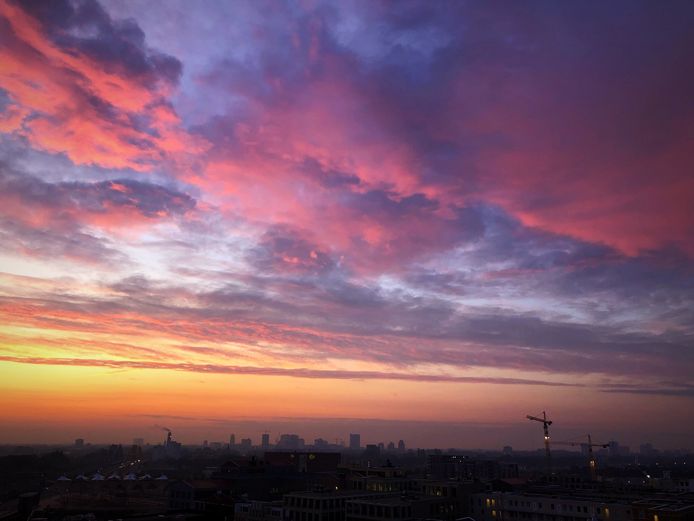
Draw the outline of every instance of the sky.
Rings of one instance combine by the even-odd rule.
[[[294,431],[306,437],[344,438],[359,429],[363,443],[404,439],[409,446],[541,448],[541,426],[524,418],[546,410],[559,437],[592,436],[634,445],[647,441],[664,448],[694,447],[694,61],[694,4],[686,1],[541,2],[203,1],[62,0],[21,2],[0,0],[0,410],[0,442],[38,443],[83,437],[94,442],[163,438],[162,424],[184,442]]]

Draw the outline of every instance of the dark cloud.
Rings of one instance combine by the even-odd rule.
[[[529,3],[503,7],[445,2],[433,7],[418,2],[384,8],[359,3],[343,8],[319,5],[295,17],[295,25],[255,35],[253,60],[219,62],[206,77],[216,88],[238,96],[230,119],[253,128],[276,125],[287,130],[287,140],[313,140],[311,127],[302,134],[283,120],[288,114],[279,108],[297,104],[303,110],[320,112],[322,126],[339,125],[339,139],[329,141],[354,150],[346,155],[358,165],[361,152],[377,142],[383,150],[403,152],[403,168],[421,184],[437,188],[441,194],[430,202],[442,208],[453,199],[459,207],[463,199],[492,200],[514,214],[529,216],[539,226],[596,243],[605,243],[630,251],[672,241],[687,249],[693,225],[686,208],[692,188],[681,183],[687,162],[683,136],[689,135],[694,106],[688,93],[694,90],[694,77],[686,66],[693,41],[688,21],[694,16],[690,3],[678,2],[669,10],[647,3],[617,2],[608,6]],[[354,205],[373,210],[375,195],[367,193]],[[638,230],[643,225],[638,207],[648,212],[648,233]],[[273,149],[255,141],[253,151]],[[398,198],[417,196],[399,188]],[[368,182],[361,173],[357,176],[362,184]],[[622,197],[609,197],[605,194],[628,194]],[[322,100],[319,109],[311,100]]]
[[[126,179],[96,182],[47,182],[33,176],[16,174],[4,163],[0,168],[0,240],[6,250],[34,257],[75,260],[104,264],[118,262],[123,263],[127,258],[110,239],[94,231],[99,228],[107,228],[114,225],[134,224],[145,219],[156,220],[179,217],[194,209],[196,202],[188,195],[159,185]]]
[[[119,251],[111,241],[98,237],[72,226],[62,228],[58,230],[37,228],[12,219],[0,217],[0,245],[3,251],[19,253],[28,257],[38,257],[50,259],[65,259],[98,264],[120,263],[124,264],[128,259],[126,255]]]
[[[193,209],[196,203],[189,195],[155,184],[127,179],[117,179],[92,183],[72,181],[49,183],[32,176],[14,174],[3,168],[0,172],[0,189],[3,193],[2,198],[18,198],[22,204],[29,205],[36,210],[40,208],[50,209],[57,214],[53,218],[60,219],[66,211],[89,214],[109,214],[130,209],[144,217],[153,218],[180,216]]]
[[[340,204],[346,221],[363,222],[364,230],[354,227],[351,238],[352,245],[348,253],[355,263],[363,262],[366,266],[376,266],[376,270],[388,270],[399,271],[412,262],[442,252],[446,252],[464,244],[473,243],[484,235],[484,221],[478,209],[474,207],[452,207],[445,210],[440,207],[438,202],[418,192],[402,198],[386,190],[370,190],[362,193],[354,192],[341,192],[336,202]],[[376,243],[369,240],[368,231],[373,227],[384,230],[384,238]]]
[[[299,361],[305,357],[367,360],[404,368],[423,364],[440,364],[463,368],[486,367],[558,373],[619,375],[646,378],[670,378],[680,383],[689,381],[694,367],[694,336],[681,332],[656,333],[632,332],[617,325],[579,324],[501,310],[458,310],[445,300],[419,297],[362,286],[334,277],[265,276],[257,284],[248,279],[215,291],[199,291],[153,283],[141,277],[127,279],[110,287],[120,295],[116,298],[91,302],[80,298],[73,304],[69,295],[61,295],[62,303],[51,301],[37,305],[56,309],[56,314],[36,311],[44,326],[55,326],[55,319],[65,328],[60,310],[78,309],[100,319],[97,323],[106,330],[114,326],[110,317],[126,315],[133,317],[124,323],[118,320],[117,327],[138,328],[176,335],[188,341],[242,342],[253,346],[260,340],[302,348],[302,353],[296,357],[289,352],[275,355]],[[189,306],[172,306],[171,302],[188,302]]]
[[[320,247],[303,237],[300,231],[287,226],[276,225],[267,230],[261,238],[259,244],[250,252],[249,261],[261,270],[269,273],[274,272],[315,273],[323,273],[329,271],[335,267],[335,263],[328,253],[322,251]]]
[[[42,23],[44,29],[56,44],[66,51],[82,53],[96,61],[107,71],[130,76],[150,84],[160,80],[177,84],[182,71],[182,63],[174,57],[147,48],[144,33],[134,20],[113,20],[96,0],[38,0],[19,3],[24,9]]]
[[[308,157],[304,161],[298,170],[324,187],[329,189],[334,188],[339,188],[347,186],[358,186],[361,182],[358,176],[352,173],[339,171],[334,169],[327,169],[321,166],[314,158]]]
[[[672,397],[694,398],[694,386],[688,386],[666,387],[662,386],[648,387],[640,387],[624,385],[616,388],[609,387],[602,389],[602,392],[607,393],[618,393],[640,395],[652,395]]]
[[[647,251],[637,256],[629,256],[607,246],[595,244],[525,226],[496,206],[482,205],[475,208],[484,227],[482,236],[472,244],[467,244],[463,252],[453,255],[448,252],[436,263],[411,267],[403,276],[403,281],[415,291],[425,291],[445,295],[484,297],[500,303],[504,297],[515,300],[530,294],[535,300],[560,302],[567,316],[579,314],[598,324],[634,320],[630,327],[639,327],[634,318],[639,315],[642,327],[651,322],[656,329],[663,329],[658,324],[666,324],[679,330],[692,332],[694,297],[694,275],[688,255],[676,248]],[[445,265],[445,271],[441,271],[441,264]]]

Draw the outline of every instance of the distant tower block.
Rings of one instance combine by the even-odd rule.
[[[352,450],[360,450],[361,448],[360,434],[356,433],[350,433],[349,438],[350,442],[349,443],[349,448]]]
[[[270,438],[269,433],[263,433],[262,435],[261,448],[266,449],[270,447]]]

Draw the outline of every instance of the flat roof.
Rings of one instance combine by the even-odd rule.
[[[283,496],[314,498],[318,499],[322,498],[341,497],[346,497],[350,496],[355,497],[377,496],[379,493],[370,491],[358,490],[345,490],[342,489],[338,490],[314,491],[297,491],[288,493]]]
[[[423,500],[426,501],[434,501],[441,500],[441,497],[431,496],[423,496],[411,497],[392,494],[394,495],[383,496],[371,498],[361,498],[354,500],[354,503],[377,505],[399,506],[398,505],[404,506],[410,505],[414,502]]]

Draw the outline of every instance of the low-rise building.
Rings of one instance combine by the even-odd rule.
[[[326,452],[284,451],[269,451],[264,454],[264,459],[267,464],[271,466],[279,466],[290,467],[300,472],[322,472],[335,471],[340,463],[342,454],[334,452]]]
[[[246,500],[235,503],[234,508],[234,521],[283,521],[283,501],[264,501]]]
[[[284,521],[344,521],[347,501],[368,497],[374,494],[369,492],[352,490],[326,490],[322,491],[310,491],[289,493],[284,496]]]
[[[606,496],[580,496],[569,494],[553,493],[490,492],[474,494],[472,516],[478,521],[632,521],[631,501],[627,498],[617,498]]]
[[[694,521],[694,495],[690,494],[676,494],[669,496],[657,496],[646,499],[638,500],[632,503],[633,521]]]
[[[173,510],[209,512],[224,510],[233,511],[233,501],[231,495],[231,486],[230,482],[223,480],[181,480],[170,484],[169,489],[169,508]]]
[[[404,492],[408,491],[412,492],[419,491],[420,487],[420,480],[409,476],[400,468],[396,467],[377,467],[353,466],[348,469],[347,480],[347,484],[348,488],[373,492],[384,493]]]
[[[346,521],[398,521],[433,520],[452,520],[456,518],[452,505],[442,497],[430,496],[418,496],[406,494],[386,495],[388,496],[368,497],[349,500],[346,504]]]

